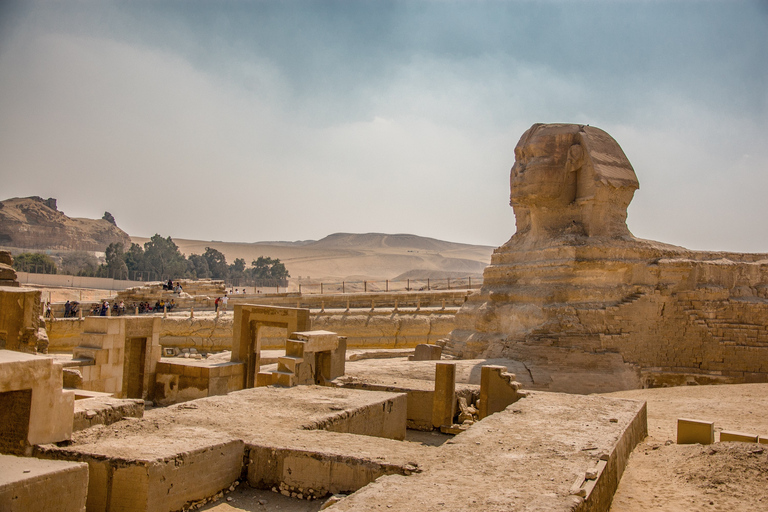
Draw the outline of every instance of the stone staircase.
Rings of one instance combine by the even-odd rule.
[[[321,384],[325,381],[333,379],[344,374],[344,365],[346,349],[346,338],[340,337],[335,333],[321,330],[292,333],[290,337],[285,340],[285,355],[278,357],[278,366],[277,370],[266,372],[258,372],[256,376],[256,386],[280,385],[286,387],[292,387],[298,385]]]

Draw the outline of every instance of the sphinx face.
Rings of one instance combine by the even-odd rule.
[[[565,130],[560,126],[534,126],[523,134],[514,151],[516,159],[510,173],[510,205],[515,206],[535,206],[550,207],[567,205],[575,199],[576,191],[576,175],[567,169],[568,152],[576,142],[573,128]]]

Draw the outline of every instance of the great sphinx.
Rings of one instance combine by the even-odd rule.
[[[600,391],[633,387],[691,383],[768,381],[768,255],[694,251],[668,244],[635,238],[627,227],[627,208],[639,186],[635,171],[618,143],[608,133],[595,127],[572,124],[535,124],[523,134],[514,150],[515,162],[510,173],[510,201],[516,220],[516,231],[509,241],[494,251],[480,291],[471,295],[459,313],[445,351],[459,358],[503,357],[529,364],[526,368],[552,367],[534,387],[565,391],[553,383],[553,371],[566,371],[569,365],[593,366],[617,377],[600,386],[599,379],[577,391]]]

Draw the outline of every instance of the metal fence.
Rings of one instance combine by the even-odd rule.
[[[468,276],[466,277],[433,279],[429,278],[421,279],[353,281],[329,282],[331,283],[322,282],[318,283],[298,282],[298,292],[302,294],[327,294],[373,292],[390,292],[417,291],[479,289],[482,285],[482,278]]]

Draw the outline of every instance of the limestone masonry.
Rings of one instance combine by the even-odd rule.
[[[516,160],[510,178],[510,203],[516,215],[517,231],[508,242],[494,251],[490,265],[485,269],[483,286],[459,311],[446,351],[459,357],[505,357],[525,362],[534,380],[533,388],[550,389],[548,380],[536,382],[536,371],[553,369],[552,365],[594,367],[598,372],[628,374],[636,387],[687,383],[768,382],[768,255],[694,251],[633,237],[626,226],[626,209],[639,185],[633,169],[617,142],[602,130],[589,126],[561,124],[536,124],[523,134],[515,149]]]

